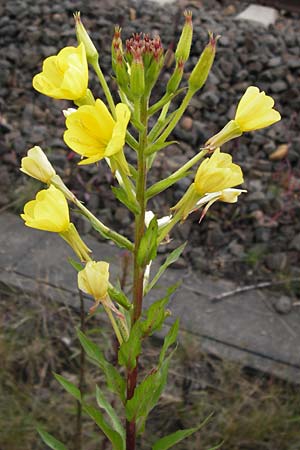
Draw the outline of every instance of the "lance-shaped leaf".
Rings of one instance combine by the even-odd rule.
[[[137,256],[137,261],[140,267],[145,267],[151,260],[155,259],[157,251],[157,243],[158,227],[158,223],[156,217],[153,217],[142,238],[138,249]]]
[[[120,305],[124,307],[126,310],[130,310],[132,308],[132,304],[122,290],[114,286],[109,286],[108,291],[110,298]]]
[[[167,178],[163,180],[159,181],[146,190],[146,195],[147,199],[149,199],[156,195],[157,195],[165,190],[183,178],[189,175],[190,172],[183,172],[185,173],[180,173],[176,175],[171,175]]]
[[[126,404],[126,417],[128,421],[137,420],[137,433],[139,434],[143,432],[146,420],[150,411],[154,408],[158,401],[165,386],[167,379],[169,364],[171,358],[174,352],[172,352],[165,360],[161,366],[145,378],[136,388],[133,396]]]
[[[125,393],[126,389],[126,385],[125,381],[116,368],[106,360],[103,354],[97,345],[89,339],[78,329],[77,331],[77,335],[80,341],[80,342],[91,361],[95,363],[103,372],[105,376],[107,385],[109,389],[120,397],[124,404],[126,396]]]
[[[149,284],[146,286],[145,291],[145,295],[153,288],[159,279],[165,271],[172,263],[176,262],[182,253],[186,245],[186,243],[184,243],[176,249],[171,252],[168,256],[165,261],[160,267],[158,271]]]
[[[68,257],[68,261],[73,268],[78,272],[79,272],[84,269],[84,266],[82,264],[70,257]]]
[[[159,142],[152,144],[150,144],[145,151],[145,154],[148,156],[152,155],[152,154],[157,152],[169,146],[169,145],[176,144],[179,142],[175,140],[171,141]]]
[[[58,382],[63,386],[65,390],[78,400],[80,403],[81,401],[81,393],[79,389],[71,382],[62,376],[57,374],[54,374],[55,377]]]
[[[113,450],[125,450],[125,444],[120,434],[109,426],[104,418],[102,413],[99,410],[92,406],[84,404],[83,409],[94,421],[97,425],[102,431],[112,444]]]
[[[42,429],[41,428],[37,428],[37,430],[40,436],[46,445],[53,450],[67,450],[67,447],[55,438],[53,436]]]
[[[137,358],[141,352],[141,339],[142,335],[141,324],[138,320],[133,326],[130,333],[128,340],[123,342],[119,348],[118,357],[118,361],[120,365],[125,366],[129,370],[135,369]]]
[[[117,431],[122,438],[125,447],[125,431],[118,417],[116,412],[109,402],[106,399],[101,389],[97,386],[96,387],[96,399],[99,407],[105,410],[111,421],[111,423],[115,431]]]
[[[152,450],[167,450],[175,445],[202,428],[210,419],[212,415],[211,413],[199,426],[192,428],[183,430],[179,430],[171,434],[160,439],[153,445]],[[213,447],[216,449],[220,446],[216,446],[218,447]]]
[[[162,364],[165,358],[168,348],[176,342],[178,333],[179,325],[179,319],[178,318],[170,328],[167,334],[164,339],[164,343],[162,349],[160,353],[159,362],[160,366]]]
[[[160,329],[165,319],[168,314],[166,312],[165,307],[169,300],[169,296],[166,297],[153,303],[149,308],[146,313],[146,320],[141,323],[142,332],[144,336],[148,336],[152,335],[155,331]]]
[[[122,187],[113,187],[111,188],[116,198],[122,203],[132,212],[135,214],[139,214],[139,208],[138,204],[130,200],[127,193],[126,192]]]

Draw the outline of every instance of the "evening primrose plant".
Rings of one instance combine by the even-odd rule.
[[[184,249],[185,243],[171,252],[156,273],[152,273],[151,266],[156,257],[159,245],[170,241],[174,227],[195,210],[201,210],[200,221],[204,217],[207,210],[214,202],[235,203],[245,191],[239,187],[243,182],[242,169],[232,161],[232,157],[220,149],[223,144],[247,132],[266,127],[280,120],[280,115],[274,108],[274,100],[254,86],[249,86],[238,105],[235,116],[223,129],[205,143],[201,149],[195,149],[195,156],[166,178],[149,185],[148,176],[156,156],[174,142],[168,139],[193,97],[204,85],[214,60],[218,38],[210,32],[208,42],[190,75],[186,74],[187,84],[181,87],[185,64],[189,57],[193,33],[192,12],[185,11],[185,23],[174,55],[175,67],[166,86],[164,95],[155,104],[151,100],[151,94],[164,65],[165,54],[160,38],[138,33],[127,39],[124,46],[119,26],[115,28],[111,46],[113,71],[118,88],[119,101],[115,102],[101,69],[98,52],[81,21],[79,12],[74,15],[78,45],[64,48],[43,62],[42,71],[33,78],[33,87],[41,93],[53,98],[74,101],[64,112],[66,128],[63,137],[67,146],[80,156],[78,165],[96,164],[99,171],[110,170],[117,184],[112,188],[115,196],[134,216],[134,233],[131,239],[108,227],[84,205],[62,181],[40,147],[34,146],[22,160],[21,171],[45,184],[45,189],[38,192],[35,199],[27,203],[21,216],[26,226],[58,234],[71,247],[79,261],[69,259],[77,275],[77,283],[80,290],[95,299],[90,314],[98,310],[107,314],[118,343],[117,365],[112,365],[93,341],[79,330],[78,337],[83,348],[89,357],[105,375],[107,386],[96,386],[96,403],[85,397],[78,387],[60,375],[56,375],[57,380],[81,405],[82,410],[91,418],[105,435],[113,450],[134,450],[139,447],[139,439],[144,429],[149,414],[158,401],[167,381],[168,368],[175,349],[179,324],[177,318],[166,334],[156,366],[150,368],[145,378],[139,377],[139,359],[145,339],[161,329],[170,312],[167,308],[169,298],[174,287],[168,290],[164,298],[158,299],[147,310],[143,309],[143,298],[156,284],[168,266],[179,258]],[[93,254],[80,237],[69,216],[79,212],[89,220],[93,228],[106,239],[131,253],[133,261],[131,296],[127,295],[111,277],[108,262],[95,260]],[[170,214],[164,217],[148,209],[148,201],[189,175],[194,170],[194,180],[180,200],[174,205],[170,205]],[[203,423],[193,428],[178,431],[151,444],[153,450],[167,450],[199,429]],[[40,429],[41,436],[50,449],[59,450],[70,448],[45,431]],[[88,64],[99,79],[101,89],[93,94],[88,87]],[[173,99],[181,95],[182,100],[177,109],[170,108]],[[106,398],[108,389],[116,397],[111,405]],[[127,159],[131,152],[135,154],[136,165],[130,164]],[[156,119],[151,130],[148,123],[151,115]]]

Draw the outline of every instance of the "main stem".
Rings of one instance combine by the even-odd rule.
[[[141,100],[140,117],[140,122],[144,125],[144,130],[140,132],[139,140],[137,173],[138,173],[136,194],[140,209],[139,214],[136,214],[135,221],[134,275],[133,284],[133,302],[132,325],[138,320],[142,312],[143,294],[143,284],[145,267],[141,267],[138,263],[137,255],[141,240],[144,233],[145,225],[146,195],[145,197],[146,183],[146,163],[145,150],[147,146],[147,119],[148,99],[143,97]],[[130,421],[132,422],[126,421],[126,450],[135,450],[136,446],[136,425],[135,420]],[[127,377],[127,401],[133,397],[137,381],[138,368],[137,365],[134,369],[128,372]]]

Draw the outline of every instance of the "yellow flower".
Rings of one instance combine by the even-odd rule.
[[[62,192],[52,185],[48,189],[38,192],[36,199],[28,202],[24,208],[24,214],[21,214],[22,219],[25,221],[25,225],[29,227],[41,230],[59,233],[62,238],[70,245],[81,261],[89,261],[90,257],[89,254],[91,251],[81,239],[73,223],[70,222],[69,211],[67,201]]]
[[[85,96],[86,94],[88,83],[88,68],[85,49],[84,45],[82,43],[77,47],[64,47],[57,55],[46,58],[43,64],[42,72],[36,75],[33,79],[33,87],[39,92],[50,97],[57,99],[77,100]]]
[[[205,194],[219,191],[236,186],[243,183],[243,174],[241,168],[236,164],[232,163],[232,157],[228,154],[220,152],[220,148],[217,148],[210,158],[206,158],[200,165],[197,171],[194,184],[196,192],[201,196]]]
[[[218,133],[212,137],[206,142],[206,146],[213,148],[219,147],[228,141],[237,137],[241,136],[243,132],[251,131],[261,129],[278,122],[281,118],[280,113],[273,108],[274,104],[274,101],[272,97],[266,95],[265,92],[260,92],[258,88],[250,85],[242,97],[238,105],[236,112],[235,119],[228,122],[224,128]]]
[[[266,95],[264,91],[260,92],[258,88],[250,85],[242,97],[238,105],[234,121],[235,120],[243,132],[261,129],[271,125],[277,122],[281,119],[280,113],[273,109],[274,101],[272,97]]]
[[[87,164],[94,163],[106,157],[112,157],[116,158],[117,154],[122,151],[125,143],[126,130],[130,117],[130,111],[126,104],[120,103],[116,105],[116,122],[111,116],[105,104],[99,99],[97,99],[94,106],[88,105],[80,106],[77,110],[66,117],[66,123],[67,129],[64,134],[64,141],[71,149],[85,158],[78,164]],[[121,158],[122,154],[117,156]]]
[[[26,226],[42,230],[53,232],[61,233],[66,231],[70,224],[68,204],[63,194],[52,185],[48,189],[38,192],[36,199],[28,202],[24,208],[24,214],[21,214]]]
[[[175,212],[176,217],[180,220],[185,220],[188,215],[193,211],[208,203],[205,213],[210,205],[218,200],[230,203],[236,202],[239,194],[245,191],[232,189],[230,188],[243,183],[243,174],[241,168],[236,164],[232,163],[232,157],[228,154],[220,152],[218,147],[210,158],[206,158],[200,165],[197,171],[194,182],[189,187],[183,196],[175,206],[170,209]]]
[[[21,171],[26,174],[47,184],[50,184],[52,178],[56,175],[55,171],[44,152],[38,145],[28,150],[26,157],[22,158],[21,163]]]
[[[109,263],[102,261],[97,262],[93,261],[88,261],[85,268],[78,273],[78,285],[79,289],[88,294],[89,294],[98,302],[106,298],[109,285]]]

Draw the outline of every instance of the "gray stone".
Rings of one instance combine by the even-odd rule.
[[[288,87],[288,86],[286,82],[282,80],[278,80],[270,85],[270,88],[273,93],[279,93],[285,91]]]
[[[274,307],[277,312],[281,314],[287,314],[292,310],[293,304],[291,298],[287,296],[283,295],[274,301]]]
[[[254,4],[248,6],[244,11],[236,16],[236,20],[244,20],[257,22],[264,26],[268,26],[275,23],[278,16],[278,13],[276,9],[269,7],[262,6]]]

